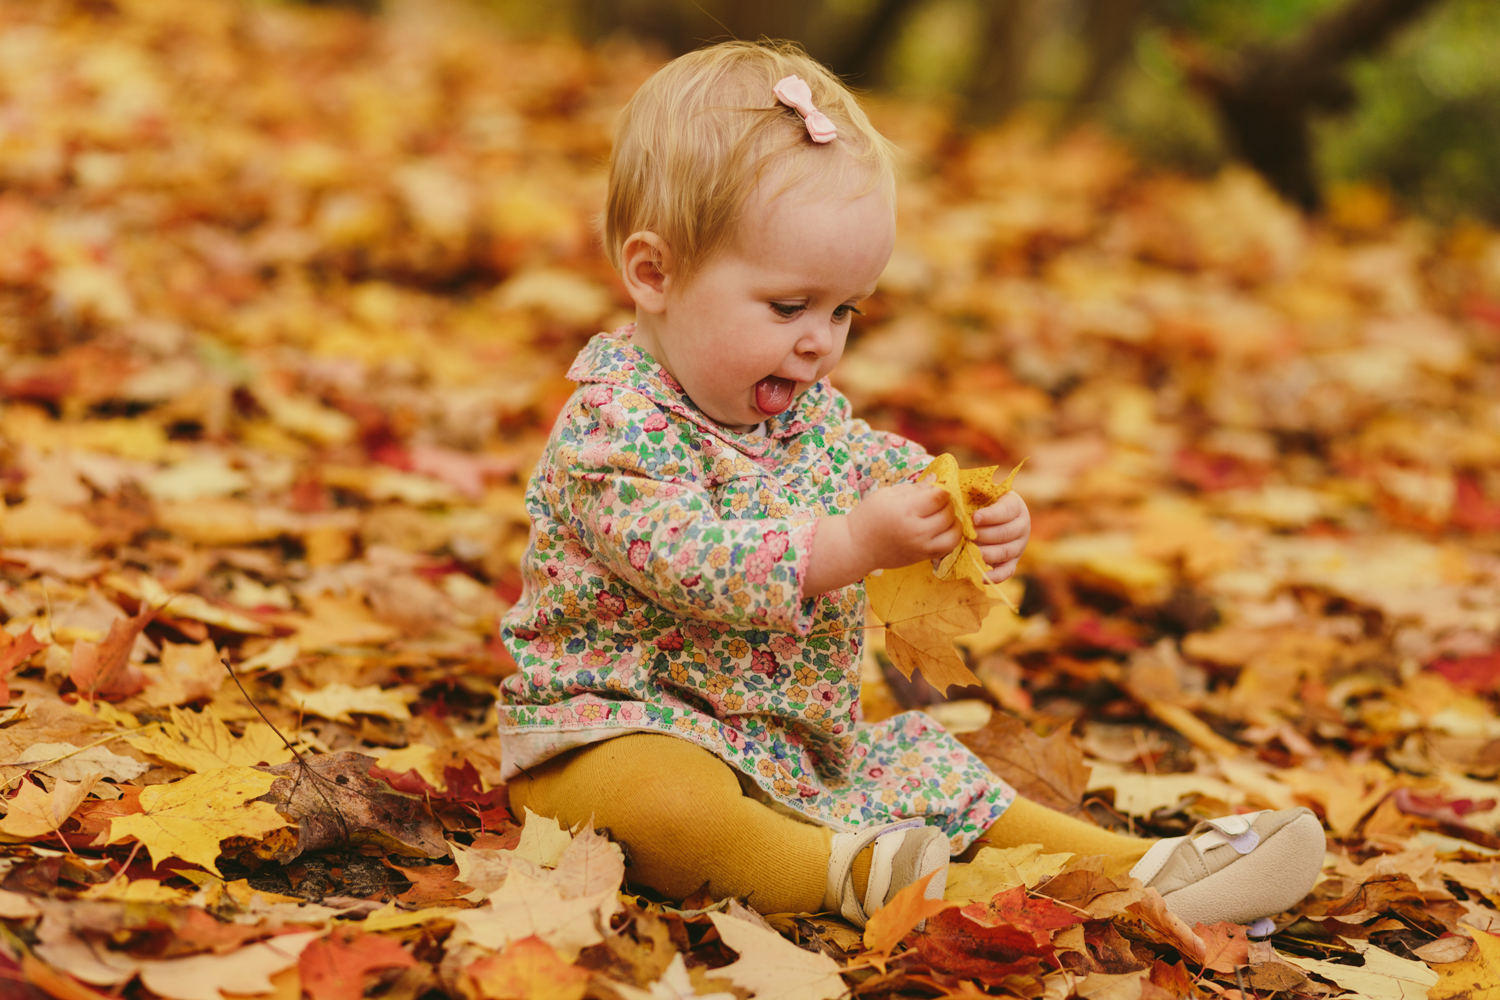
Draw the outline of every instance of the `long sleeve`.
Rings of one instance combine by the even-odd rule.
[[[739,627],[760,627],[806,634],[812,627],[814,601],[801,597],[818,517],[810,513],[778,518],[725,518],[702,482],[681,474],[688,470],[677,460],[684,441],[653,415],[621,411],[616,403],[614,413],[595,413],[598,419],[574,425],[578,432],[559,453],[554,472],[553,515],[572,530],[593,558],[660,608],[681,617],[716,621]]]

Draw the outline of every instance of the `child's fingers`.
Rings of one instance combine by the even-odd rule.
[[[1025,547],[1024,541],[1018,540],[1002,545],[981,545],[980,550],[987,564],[993,567],[1017,560],[1024,551]]]
[[[1031,527],[1029,517],[1019,517],[1003,523],[987,525],[976,525],[977,539],[981,545],[1002,544],[1027,537]]]
[[[1019,560],[1013,559],[992,568],[986,578],[992,583],[1001,583],[1015,575]]]
[[[1017,494],[1012,492],[1004,495],[993,504],[975,512],[973,519],[976,526],[989,525],[999,525],[1010,522],[1027,514],[1026,502]]]

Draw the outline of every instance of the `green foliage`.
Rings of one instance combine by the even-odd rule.
[[[1500,6],[1489,0],[1451,0],[1405,37],[1385,57],[1357,66],[1353,75],[1361,98],[1359,112],[1345,120],[1326,123],[1321,130],[1321,165],[1327,178],[1385,183],[1422,212],[1446,219],[1468,214],[1500,219],[1500,57]]]

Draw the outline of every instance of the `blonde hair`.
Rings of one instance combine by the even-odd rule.
[[[874,129],[850,89],[794,43],[729,41],[690,53],[671,61],[646,81],[623,109],[616,127],[604,221],[604,245],[610,262],[618,271],[624,242],[632,234],[646,229],[659,235],[673,251],[675,273],[684,280],[731,242],[743,208],[759,184],[774,171],[780,183],[771,198],[814,176],[825,185],[841,184],[852,175],[864,179],[863,194],[879,186],[894,189],[895,147]],[[813,143],[798,111],[778,102],[772,91],[777,82],[794,73],[809,85],[814,103],[835,125],[838,137],[825,144]]]

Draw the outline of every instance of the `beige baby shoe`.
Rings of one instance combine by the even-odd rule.
[[[1128,874],[1162,893],[1167,908],[1190,924],[1226,922],[1250,924],[1293,907],[1311,890],[1322,867],[1326,848],[1324,832],[1314,813],[1301,807],[1277,811],[1268,810],[1220,818],[1198,823],[1188,835],[1157,841]]]
[[[946,884],[949,842],[941,830],[926,825],[921,818],[913,818],[853,833],[833,835],[824,905],[825,909],[839,914],[858,927],[864,927],[871,915],[887,903],[902,889],[931,872],[937,872],[926,888],[924,899],[942,899]],[[855,857],[874,842],[867,889],[862,900],[854,886],[852,870]]]

